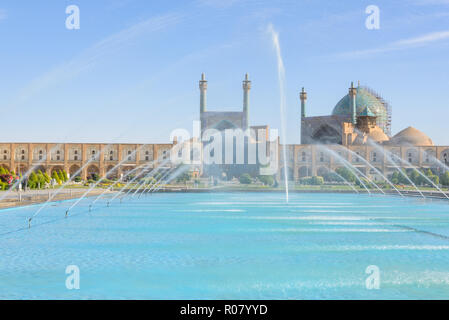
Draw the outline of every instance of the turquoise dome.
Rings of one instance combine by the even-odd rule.
[[[388,117],[388,106],[386,102],[379,96],[371,90],[367,88],[361,87],[357,87],[356,106],[356,111],[358,116],[363,115],[363,113],[368,113],[373,115],[377,117],[376,122],[379,127],[383,129],[384,133],[389,134]],[[336,105],[333,110],[332,115],[342,115],[350,117],[351,116],[350,103],[350,98],[348,93]]]

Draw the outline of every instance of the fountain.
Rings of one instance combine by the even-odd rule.
[[[140,168],[143,166],[143,167],[142,171],[135,176],[118,191],[117,194],[109,201],[112,201],[127,187],[132,183],[145,172],[145,170],[153,163],[150,163],[148,164],[140,166],[138,167]],[[84,193],[82,197],[75,202],[69,209],[70,210],[71,209],[79,203],[93,188],[95,188],[102,179],[96,182],[96,183]]]
[[[170,176],[171,174],[171,172],[169,173],[169,178],[165,180],[164,184],[168,183],[169,182],[177,177],[181,174],[185,172],[188,168],[187,166],[182,166],[175,169],[177,170],[174,171],[172,176]],[[156,192],[161,188],[163,184],[162,183],[151,192]]]
[[[329,169],[331,168],[325,168],[329,171],[327,172],[331,172],[341,179],[342,181],[350,187],[351,187],[354,192],[359,193],[359,192],[349,181],[339,174],[334,170]]]
[[[368,162],[368,161],[358,154],[348,148],[344,150],[346,150],[349,151],[352,155],[357,157],[357,158],[361,160],[371,168],[377,173],[381,175],[389,185],[393,187],[395,191],[397,191],[399,195],[403,196],[403,195],[394,185],[390,180],[375,167]]]
[[[404,176],[411,184],[420,194],[423,198],[425,198],[424,194],[422,192],[411,180],[400,168],[393,160],[390,155],[392,154],[383,148],[381,148],[378,144],[371,142],[373,141],[368,140],[368,143],[372,146],[376,148],[376,150],[380,151],[386,157],[389,162],[393,164],[394,167],[398,170],[400,174]]]
[[[334,151],[327,148],[320,144],[318,148],[324,148],[325,151],[334,155],[334,157],[338,158],[348,170],[350,170],[361,184],[364,187],[368,194],[371,194],[370,190],[369,190],[365,184],[358,176],[355,172],[358,172],[361,176],[366,178],[369,182],[371,180],[366,177],[366,176],[351,164],[345,159],[343,158]]]
[[[91,163],[94,159],[95,158],[91,158],[82,166],[65,182],[50,196],[49,197],[46,202],[43,203],[39,208],[29,219],[29,224],[28,222],[29,227],[31,226],[31,222],[33,218],[39,214],[54,198],[68,183],[72,182],[73,178],[82,172],[83,169]],[[67,217],[67,213],[66,211],[66,215]],[[101,152],[100,155],[101,157]]]
[[[18,180],[1,196],[0,197],[0,201],[1,201],[7,197],[10,193],[12,191],[26,178],[37,168],[42,164],[46,162],[47,158],[47,153],[43,158],[39,160],[29,169],[28,169],[26,173],[22,175],[19,180]],[[49,152],[51,156],[53,151],[61,145],[62,144],[58,144],[51,148]],[[33,155],[28,155],[31,156]]]
[[[279,35],[274,29],[273,25],[269,23],[268,30],[271,35],[273,44],[276,51],[278,71],[278,76],[280,91],[280,104],[281,126],[281,131],[282,139],[284,143],[283,152],[284,175],[285,189],[286,201],[288,204],[289,198],[287,164],[286,143],[286,122],[285,118],[286,114],[286,108],[285,85],[285,70],[280,48]]]
[[[111,190],[119,181],[117,181],[114,183],[100,194],[91,204],[93,205],[94,204],[107,192]],[[143,166],[142,164],[141,166],[137,166],[137,167],[133,169],[128,171],[122,178],[126,178],[129,175],[137,170]]]
[[[391,155],[392,155],[396,158],[402,163],[407,164],[405,165],[409,166],[427,181],[441,193],[448,199],[449,199],[449,196],[444,192],[431,180],[414,166],[412,164],[405,160],[391,153]]]

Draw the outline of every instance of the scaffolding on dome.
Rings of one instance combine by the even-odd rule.
[[[389,103],[389,102],[384,99],[380,94],[371,88],[366,86],[361,86],[359,87],[365,90],[374,96],[382,103],[385,108],[387,112],[386,117],[385,119],[377,119],[380,120],[376,123],[381,127],[385,127],[385,133],[390,137],[391,137],[391,133],[392,113],[392,107]]]

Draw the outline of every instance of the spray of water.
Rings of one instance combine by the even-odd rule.
[[[143,190],[139,195],[139,197],[148,190],[148,189],[153,187],[153,186],[159,181],[155,179],[153,182],[146,186]],[[154,175],[159,171],[163,164],[161,164],[161,165],[157,167],[154,171]]]
[[[408,181],[418,192],[424,198],[425,198],[424,194],[422,192],[401,169],[391,157],[392,153],[382,148],[377,144],[369,140],[368,139],[368,143],[372,146],[374,147],[385,156],[386,156],[387,160],[396,168],[401,175],[405,177]]]
[[[117,181],[114,183],[100,194],[93,202],[92,200],[91,206],[97,202],[105,193],[111,191],[113,188],[119,181]],[[126,172],[126,174],[121,178],[123,179],[125,178],[143,166],[141,165],[142,166],[138,166],[135,168]],[[153,163],[153,162],[154,161],[150,162]]]
[[[141,172],[136,175],[122,187],[110,201],[111,202],[117,198],[123,191],[124,190],[135,181],[145,173],[146,169],[148,169],[151,164],[146,164],[148,165],[145,165]],[[128,191],[129,193],[129,190]]]
[[[347,150],[351,153],[351,155],[355,156],[360,160],[361,160],[367,165],[371,168],[377,173],[382,176],[387,183],[401,196],[403,196],[403,195],[394,185],[386,176],[375,167],[368,162],[368,161],[358,154],[348,148]]]
[[[276,53],[277,58],[278,76],[280,91],[280,104],[281,126],[281,132],[282,138],[284,145],[282,149],[283,154],[284,174],[286,200],[287,204],[289,200],[288,185],[288,172],[286,152],[286,107],[285,84],[285,70],[280,48],[279,35],[275,30],[272,24],[269,24],[268,31],[271,35],[272,40]]]
[[[23,182],[25,182],[27,177],[33,172],[34,172],[36,168],[40,167],[40,165],[45,164],[47,160],[47,157],[52,154],[54,150],[58,149],[62,144],[57,144],[47,152],[49,154],[47,154],[40,160],[39,160],[30,168],[0,197],[0,201],[1,201],[5,198],[16,188]],[[33,157],[33,154],[29,154],[28,157]],[[16,170],[13,168],[11,168],[11,172],[12,171]],[[20,173],[16,172],[15,172],[17,176]]]
[[[352,172],[361,184],[366,190],[370,195],[371,193],[363,181],[356,173],[357,173],[368,181],[373,183],[377,188],[379,187],[375,184],[365,175],[358,169],[351,164],[345,159],[339,155],[334,151],[323,146],[324,145],[319,145],[317,148],[322,149],[328,153],[332,154],[335,158],[339,159],[345,166],[348,169]],[[382,189],[381,192],[383,192]]]
[[[428,182],[441,193],[448,199],[449,199],[449,196],[438,187],[438,185],[437,185],[425,175],[415,167],[413,166],[407,161],[393,154],[392,154],[395,158],[399,160],[399,161],[407,166],[409,166],[415,171]]]
[[[336,172],[336,170],[332,170],[329,168],[325,168],[329,171],[327,172],[331,172],[341,179],[344,183],[348,185],[354,192],[359,193],[359,191],[346,179],[341,175]]]
[[[153,192],[157,192],[162,186],[163,185],[168,183],[179,176],[180,175],[185,172],[189,169],[188,166],[179,166],[174,172],[170,173],[170,174],[166,180],[162,183],[155,189],[154,188]]]

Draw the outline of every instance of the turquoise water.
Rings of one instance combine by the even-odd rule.
[[[55,299],[354,299],[449,299],[449,203],[441,200],[422,200],[411,198],[341,194],[290,194],[290,204],[284,204],[284,194],[270,193],[229,193],[181,194],[156,194],[120,203],[116,200],[108,209],[103,200],[98,201],[91,213],[87,209],[92,199],[86,199],[73,209],[69,218],[64,219],[65,211],[73,201],[58,202],[44,210],[33,220],[33,228],[27,229],[27,218],[37,210],[37,206],[4,210],[0,211],[0,298]],[[77,265],[80,270],[80,290],[68,290],[65,285],[66,277],[65,270],[68,265]],[[370,265],[376,265],[380,271],[380,290],[367,290],[365,269]]]

